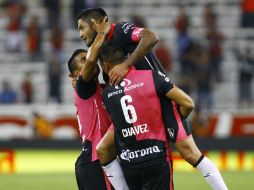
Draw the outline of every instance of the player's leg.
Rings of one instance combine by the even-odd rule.
[[[125,178],[127,183],[130,190],[140,190],[142,189],[141,186],[142,185],[141,180],[141,175],[139,175],[143,172],[141,172],[142,168],[131,168],[127,165],[122,164],[122,167]]]
[[[186,132],[181,134],[178,134],[178,135],[177,139],[181,139],[175,143],[176,150],[177,149],[180,154],[184,159],[185,160],[193,166],[197,168],[203,175],[210,186],[215,190],[227,190],[227,188],[217,167],[213,162],[206,157],[202,155],[202,154],[196,145],[196,144],[192,136],[192,135],[187,136]],[[179,129],[180,132],[183,129]]]
[[[177,150],[183,158],[186,161],[192,165],[195,165],[198,161],[202,155],[202,154],[196,145],[192,136],[192,134],[184,139],[176,142],[175,145],[175,146]]]
[[[85,177],[82,175],[83,173],[81,170],[83,169],[79,168],[82,164],[82,158],[83,154],[82,156],[83,151],[77,159],[75,165],[75,174],[78,187],[79,190],[85,189],[86,188],[81,186],[83,186],[82,181],[82,179]]]
[[[189,163],[194,166],[205,176],[207,176],[206,170],[202,169],[203,167],[210,168],[210,174],[213,173],[213,177],[205,177],[210,186],[214,189],[227,189],[218,169],[208,158],[203,159],[204,157],[196,145],[192,136],[191,130],[186,121],[181,115],[178,109],[176,104],[167,100],[162,100],[161,106],[162,104],[163,117],[166,128],[167,134],[168,139],[175,144],[178,151],[184,159]]]
[[[76,165],[75,172],[78,186],[79,190],[111,190],[111,188],[109,184],[107,185],[105,177],[99,161],[95,161],[93,162],[89,162],[84,164],[78,165]]]
[[[110,162],[116,158],[116,153],[114,139],[114,129],[110,128],[105,134],[98,144],[97,144],[96,148],[96,152],[99,158],[102,165],[104,165]]]
[[[212,188],[212,189],[217,190],[228,190],[228,189],[221,175],[219,170],[215,164],[208,158],[204,156],[201,156],[199,160],[194,167],[196,167],[203,175],[205,179]]]
[[[151,190],[173,190],[174,188],[173,189],[172,173],[171,164],[166,161],[162,161],[161,163],[150,166],[151,167],[144,168],[144,170],[141,175],[142,187],[142,189]]]
[[[101,140],[98,144],[96,148],[96,151],[102,165],[102,167],[108,178],[111,183],[116,190],[127,190],[129,189],[124,177],[122,169],[118,160],[116,157],[115,147],[114,140],[114,131],[113,129],[109,129]]]

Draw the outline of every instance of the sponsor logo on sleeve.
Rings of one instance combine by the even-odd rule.
[[[163,77],[164,77],[165,81],[168,82],[170,81],[168,77],[163,73],[160,71],[158,71],[158,74]]]
[[[133,35],[137,37],[138,38],[140,34],[143,29],[144,28],[135,28],[132,34]]]
[[[122,29],[125,31],[123,32],[127,34],[129,30],[130,29],[135,25],[132,23],[125,23],[122,27]]]

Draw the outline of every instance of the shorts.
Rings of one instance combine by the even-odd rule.
[[[129,165],[123,164],[122,163],[122,167],[125,178],[130,190],[172,190],[174,189],[173,184],[173,174],[172,170],[171,163],[170,163],[166,161],[162,161],[162,162],[152,165],[147,166],[149,167],[137,168],[129,167]]]
[[[100,163],[98,160],[91,162],[82,163],[82,158],[81,160],[82,155],[82,153],[77,160],[75,166],[75,172],[77,183],[79,190],[113,190],[113,189],[110,184],[104,173]]]
[[[187,123],[186,119],[182,116],[176,103],[165,98],[161,98],[161,106],[163,119],[166,129],[167,139],[173,143],[183,140],[190,136],[192,133],[190,128]]]

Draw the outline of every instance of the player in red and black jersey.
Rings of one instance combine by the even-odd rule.
[[[180,107],[186,111],[182,114],[189,114],[193,108],[193,103],[189,96],[173,85],[167,77],[161,71],[143,70],[136,70],[133,66],[119,85],[113,86],[107,85],[103,92],[103,101],[115,127],[115,143],[118,156],[121,161],[126,180],[130,189],[134,190],[145,189],[152,189],[169,190],[173,189],[172,174],[171,164],[169,158],[170,152],[164,124],[161,111],[160,97],[175,98]],[[115,66],[121,63],[126,58],[123,52],[116,44],[109,42],[103,45],[100,51],[100,58],[103,70],[107,73]]]
[[[140,28],[132,23],[124,22],[126,23],[111,23],[111,30],[106,39],[107,40],[113,41],[123,49],[125,56],[129,56],[124,61],[124,63],[116,66],[108,73],[110,84],[118,84],[127,73],[130,67],[135,66],[136,69],[143,70],[158,70],[164,73],[161,65],[152,52],[153,47],[158,43],[158,39],[153,32],[145,28]],[[167,132],[168,139],[174,143],[177,149],[186,161],[195,167],[206,177],[208,172],[213,175],[205,178],[213,189],[226,189],[225,185],[216,166],[207,158],[203,156],[197,147],[194,141],[189,128],[184,118],[179,111],[178,106],[174,101],[169,101],[162,97],[161,102],[162,112]],[[91,9],[87,9],[80,12],[77,17],[78,27],[80,36],[84,41],[88,47],[92,44],[97,32],[97,28],[91,25],[91,19],[95,19],[96,22],[101,22],[106,13],[102,8],[95,8]]]

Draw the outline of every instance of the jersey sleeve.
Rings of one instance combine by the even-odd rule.
[[[163,73],[159,71],[152,71],[153,75],[154,84],[155,86],[156,92],[158,96],[165,96],[165,94],[173,88],[173,84],[167,76]]]
[[[135,23],[127,22],[121,22],[123,23],[118,23],[116,27],[115,37],[119,40],[123,41],[127,43],[131,43],[135,44],[139,42],[140,40],[140,36],[141,32],[144,28],[139,27],[134,24]]]
[[[95,94],[97,85],[95,81],[93,80],[88,81],[84,81],[81,76],[79,76],[76,83],[76,91],[79,97],[83,99],[88,99],[94,95]]]

